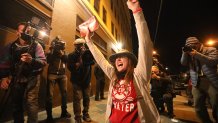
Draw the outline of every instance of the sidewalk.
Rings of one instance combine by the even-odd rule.
[[[177,96],[174,100],[174,111],[177,119],[179,119],[179,122],[177,123],[197,123],[199,122],[195,115],[193,107],[183,105],[186,101],[186,98],[181,96]],[[91,119],[92,117],[92,122],[89,122],[90,123],[104,123],[105,119],[106,104],[107,100],[96,101],[94,100],[94,96],[90,97],[90,109],[89,111]],[[73,111],[73,107],[72,103],[68,103],[68,110],[70,114],[71,112],[72,117],[69,119],[61,119],[59,118],[61,113],[61,108],[60,106],[53,108],[53,116],[55,119],[55,123],[75,123],[74,118]],[[46,123],[46,112],[44,111],[40,112],[39,113],[39,123]],[[169,118],[163,115],[161,115],[161,123],[173,123]],[[7,122],[5,123],[14,123],[11,121]],[[25,116],[25,120],[26,122],[26,118]],[[83,122],[83,123],[87,123],[87,122]],[[107,95],[107,93],[104,94]]]

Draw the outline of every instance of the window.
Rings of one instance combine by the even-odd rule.
[[[110,0],[111,4],[111,9],[113,12],[113,0]]]
[[[47,33],[49,36],[50,30],[47,24],[46,23],[50,24],[51,20],[51,19],[46,16],[47,15],[40,14],[32,9],[26,6],[23,6],[22,3],[19,3],[13,0],[9,0],[5,1],[0,1],[0,10],[2,14],[0,16],[1,20],[0,21],[0,28],[11,29],[12,29],[16,30],[17,26],[18,23],[21,22],[28,22],[26,21],[36,22],[37,19],[37,23],[35,23],[38,29],[42,29],[46,28]],[[47,44],[49,43],[49,38],[47,37],[44,38],[43,41],[46,45]],[[38,36],[37,38],[39,38]]]
[[[103,22],[106,24],[107,17],[107,13],[105,8],[103,6]]]
[[[37,0],[48,8],[51,9],[53,9],[54,1],[55,0]]]
[[[120,23],[120,18],[119,17],[121,16],[117,15],[118,17],[117,16],[118,26]]]
[[[122,49],[126,49],[126,43],[122,43]]]
[[[111,50],[112,54],[115,54],[116,53],[114,49],[112,47]]]
[[[97,46],[98,46],[105,51],[107,51],[107,44],[96,32],[93,37],[93,39]]]
[[[94,7],[97,12],[99,12],[100,0],[94,0]]]
[[[122,40],[120,38],[120,36],[121,35],[117,34],[117,41],[118,41]]]
[[[114,12],[115,12],[115,19],[117,15],[116,10],[116,8]]]
[[[107,55],[103,53],[104,57],[107,58]]]
[[[43,0],[46,2],[50,5],[53,6],[54,0]]]
[[[123,27],[123,23],[119,24],[121,25],[121,32],[125,31],[124,30]]]
[[[77,14],[76,21],[76,30],[79,31],[78,26],[85,21],[78,15]]]
[[[45,22],[50,23],[51,20],[45,16],[43,16],[39,14],[34,11],[31,10],[26,7],[23,6],[15,1],[9,0],[7,2],[5,1],[1,1],[0,4],[0,10],[2,14],[0,16],[1,20],[0,21],[0,25],[14,29],[16,29],[19,22],[24,22],[31,21],[33,17],[36,17],[40,19],[39,25],[37,26],[47,26],[43,23]]]
[[[111,32],[114,36],[114,25],[112,21],[111,24]]]
[[[115,31],[115,36],[117,41],[117,33],[118,33],[116,28]]]

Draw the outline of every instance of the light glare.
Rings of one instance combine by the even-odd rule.
[[[122,43],[120,42],[119,41],[116,45],[116,46],[118,50],[122,49]]]
[[[43,37],[47,36],[46,32],[44,31],[39,31],[40,35]]]
[[[156,54],[158,53],[155,51],[152,52],[154,56]]]

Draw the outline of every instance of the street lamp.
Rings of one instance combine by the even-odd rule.
[[[165,67],[165,69],[167,72],[169,68],[167,67]]]
[[[121,42],[117,42],[116,46],[118,50],[121,50],[122,48],[122,43]]]
[[[152,53],[153,58],[155,58],[159,59],[159,55],[160,56],[157,52],[158,51],[153,50]]]
[[[113,49],[117,52],[117,51],[121,50],[123,45],[122,44],[121,42],[117,42],[114,44],[112,44]]]
[[[154,55],[158,54],[157,53],[155,50],[151,53]]]
[[[47,36],[47,35],[46,31],[41,30],[40,32],[39,30],[40,35],[43,37]]]
[[[211,46],[213,46],[218,43],[218,41],[213,39],[209,39],[206,43],[206,45]]]

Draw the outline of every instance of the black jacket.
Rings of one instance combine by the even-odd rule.
[[[94,70],[94,75],[95,73],[96,80],[100,80],[105,81],[105,75],[104,71],[100,68],[100,66],[96,64]]]
[[[94,59],[90,51],[88,50],[82,54],[76,51],[73,52],[68,55],[68,62],[67,66],[69,70],[71,73],[71,80],[73,84],[76,84],[82,87],[88,87],[90,83],[91,77],[91,67],[94,63]],[[80,65],[77,69],[76,67],[76,64],[79,63],[80,63]]]
[[[171,93],[173,96],[173,88],[172,81],[167,77],[160,77],[160,78],[159,80],[155,79],[151,79],[150,83],[151,85],[151,95],[152,97],[156,96],[154,97],[159,97],[161,98],[164,94],[169,93]]]

